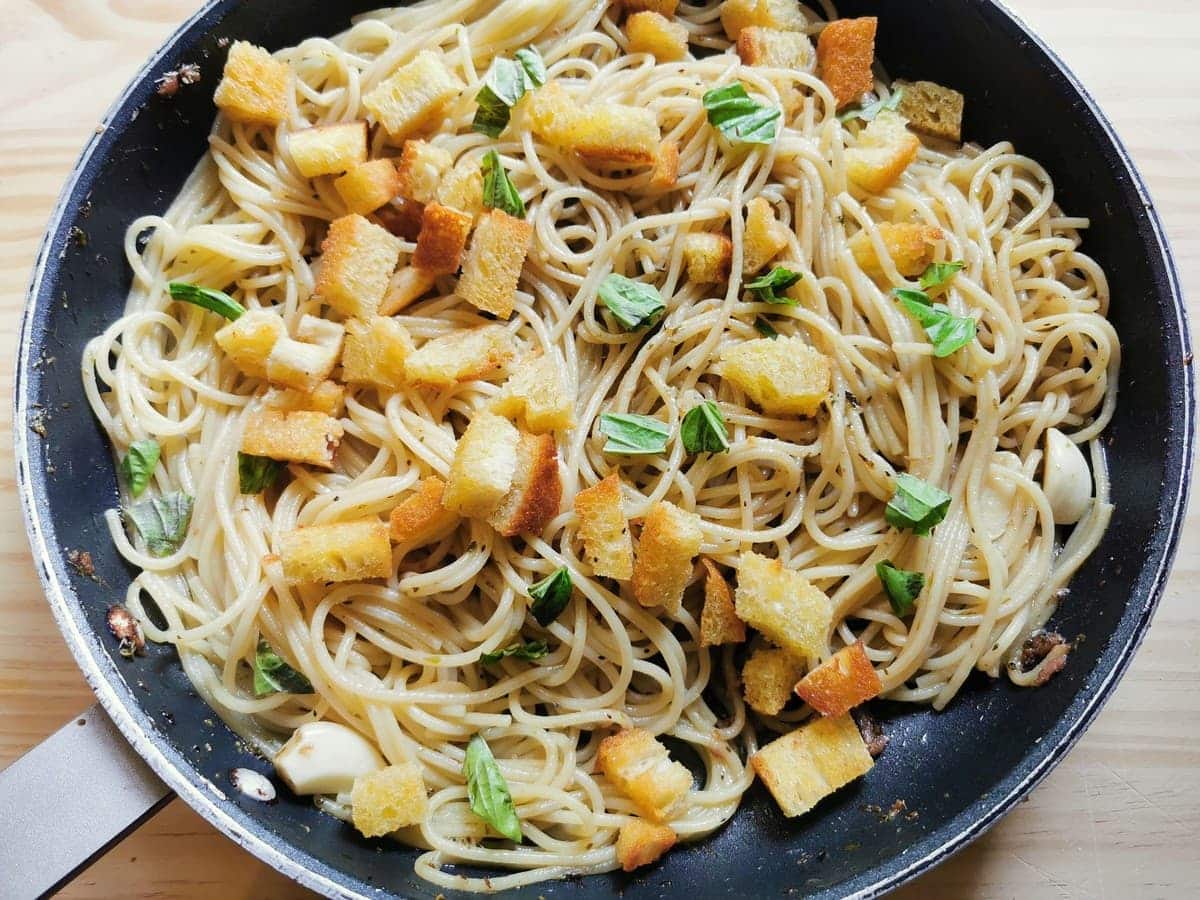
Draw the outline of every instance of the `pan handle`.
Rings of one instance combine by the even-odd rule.
[[[166,804],[173,795],[130,746],[97,703],[0,772],[0,872],[4,872],[4,897],[33,898],[51,895]]]

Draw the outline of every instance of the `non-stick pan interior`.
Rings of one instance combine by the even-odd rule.
[[[786,821],[757,785],[732,823],[711,839],[669,854],[662,864],[635,877],[616,875],[533,886],[522,895],[552,897],[692,895],[845,894],[895,882],[923,861],[939,858],[988,825],[1070,745],[1130,657],[1158,597],[1182,512],[1191,439],[1191,362],[1174,278],[1151,207],[1102,121],[1053,59],[1004,12],[982,0],[851,0],[842,13],[879,15],[880,56],[894,76],[937,80],[967,94],[966,134],[979,144],[1007,140],[1042,162],[1055,177],[1064,209],[1093,219],[1084,250],[1102,261],[1112,282],[1112,319],[1124,343],[1119,412],[1106,439],[1117,512],[1103,544],[1074,581],[1054,625],[1069,637],[1086,636],[1063,672],[1040,691],[1024,691],[980,677],[942,714],[880,704],[892,742],[871,775],[797,821]],[[441,892],[412,874],[413,850],[366,839],[282,789],[278,804],[264,805],[230,790],[228,772],[239,765],[270,773],[195,695],[170,650],[153,646],[143,658],[124,660],[105,630],[105,609],[122,598],[132,575],[112,548],[100,515],[118,499],[110,452],[82,397],[77,361],[86,341],[118,317],[131,278],[121,247],[127,223],[143,213],[163,212],[204,150],[213,115],[211,97],[223,62],[220,38],[243,38],[274,48],[346,28],[350,16],[377,4],[291,0],[285,14],[270,0],[219,3],[182,33],[124,99],[83,160],[44,254],[26,330],[18,387],[28,451],[20,472],[35,525],[35,554],[82,666],[124,730],[183,797],[254,852],[319,889],[432,897]],[[204,80],[168,99],[154,95],[154,79],[183,61],[200,63]],[[74,573],[64,555],[71,549],[90,550],[97,570],[95,580]],[[906,801],[904,815],[881,816],[896,800]]]

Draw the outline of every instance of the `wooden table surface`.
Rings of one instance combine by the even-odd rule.
[[[1195,897],[1200,873],[1200,623],[1195,584],[1200,577],[1200,520],[1189,519],[1174,574],[1147,640],[1114,697],[1080,744],[1035,793],[988,835],[899,895],[917,897]],[[155,47],[199,5],[199,0],[0,0],[0,322],[0,422],[11,422],[12,369],[20,315],[35,250],[63,181],[106,107]],[[1115,122],[1146,177],[1173,242],[1194,313],[1200,307],[1200,21],[1200,8],[1191,0],[1151,0],[1138,4],[1107,0],[1009,0],[1075,69]],[[11,440],[0,441],[0,582],[10,586],[0,606],[0,769],[93,701],[45,606],[24,534],[15,487]],[[276,898],[305,896],[303,892],[226,840],[181,802],[175,801],[62,892],[68,897],[171,897]]]

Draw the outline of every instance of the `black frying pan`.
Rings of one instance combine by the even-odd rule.
[[[930,79],[956,87],[968,96],[965,133],[979,144],[1009,139],[1053,173],[1065,209],[1092,218],[1084,249],[1104,263],[1113,287],[1112,319],[1124,343],[1120,405],[1106,437],[1117,513],[1102,545],[1075,579],[1053,625],[1069,637],[1087,635],[1063,672],[1036,692],[977,677],[943,714],[880,703],[892,744],[871,774],[799,820],[786,821],[757,785],[732,823],[708,840],[670,853],[662,864],[632,877],[615,875],[533,886],[520,896],[572,897],[746,894],[872,895],[902,883],[979,836],[1047,774],[1083,733],[1129,663],[1161,593],[1183,521],[1193,443],[1193,377],[1189,337],[1177,278],[1159,220],[1130,159],[1095,104],[1050,50],[1005,10],[986,0],[847,0],[841,12],[880,16],[880,55],[894,76]],[[182,28],[136,79],[83,154],[49,226],[32,283],[16,381],[16,459],[31,541],[50,603],[81,668],[117,727],[167,786],[242,846],[301,883],[334,897],[389,893],[428,898],[440,892],[411,873],[412,850],[365,838],[280,788],[279,803],[266,805],[230,789],[230,769],[243,766],[270,773],[195,695],[169,647],[151,647],[146,657],[125,661],[105,628],[106,608],[120,599],[132,574],[112,548],[99,516],[118,501],[110,450],[82,398],[77,362],[85,342],[119,315],[130,281],[121,246],[126,226],[138,214],[164,211],[203,152],[214,113],[211,98],[223,61],[222,38],[243,38],[273,48],[336,32],[380,0],[292,0],[284,13],[273,0],[218,0]],[[20,846],[39,827],[48,831],[35,866],[46,885],[58,877],[50,851],[88,838],[97,848],[166,793],[137,766],[121,766],[121,792],[81,760],[105,732],[100,716],[93,727],[66,729],[45,752],[60,799],[0,840],[0,848]],[[155,79],[184,62],[200,63],[204,80],[168,100],[155,95]],[[28,793],[47,766],[17,764],[0,778],[0,801],[16,788]],[[68,548],[92,551],[98,582],[76,574],[65,558]],[[919,815],[882,823],[864,807],[888,807],[898,798]],[[67,841],[61,820],[70,808],[81,809]]]

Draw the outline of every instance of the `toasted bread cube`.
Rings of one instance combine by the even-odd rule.
[[[742,676],[745,699],[751,708],[763,715],[773,716],[778,714],[792,697],[793,688],[805,672],[805,664],[787,651],[771,647],[760,647],[752,654],[743,667]]]
[[[465,157],[458,161],[440,182],[437,193],[437,202],[470,214],[477,218],[484,213],[483,196],[483,177],[480,163],[476,160]]]
[[[774,339],[766,338],[747,341],[725,348],[721,354],[721,376],[732,382],[766,413],[774,415],[814,415],[829,395],[832,377],[832,367],[829,358],[810,347],[798,336],[782,336]]]
[[[561,503],[562,489],[558,460],[557,445],[552,435],[546,434],[538,435],[522,434],[517,447],[517,464],[509,492],[489,517],[489,522],[502,536],[511,537],[521,534],[540,534],[557,514]]]
[[[822,799],[845,785],[867,773],[873,767],[873,761],[852,718],[848,715],[837,718],[823,718],[815,720],[761,748],[750,760],[753,768],[775,799],[786,817],[795,817],[809,811]]]
[[[654,505],[645,518],[636,554],[632,582],[634,596],[643,607],[663,606],[670,613],[678,610],[686,587],[692,576],[694,558],[699,552],[702,543],[701,518],[694,513],[685,511],[665,500]]]
[[[646,11],[631,14],[626,21],[625,27],[629,43],[629,53],[650,53],[659,62],[677,61],[686,57],[688,52],[688,32],[685,26],[656,12]]]
[[[266,377],[273,383],[303,391],[313,391],[320,383],[328,378],[336,364],[344,336],[343,326],[311,315],[303,315],[297,327],[297,340],[285,335],[276,340],[266,361]]]
[[[351,792],[352,818],[355,828],[366,837],[382,837],[404,827],[420,824],[423,820],[427,805],[427,796],[420,765],[414,761],[390,766],[355,778]]]
[[[609,736],[601,742],[597,755],[598,767],[615,787],[634,803],[643,816],[657,823],[665,822],[681,804],[692,787],[693,779],[689,770],[679,762],[671,760],[668,750],[650,732],[634,727]]]
[[[813,51],[811,42],[805,33],[798,31],[788,31],[756,26],[751,26],[742,29],[737,38],[736,50],[743,64],[772,68],[796,70],[806,70],[811,60]]]
[[[853,19],[841,19],[829,23],[819,35],[817,53],[820,77],[833,93],[838,110],[856,101],[874,88],[873,66],[875,51],[875,40],[878,22],[875,16]]]
[[[476,414],[458,441],[443,497],[443,505],[448,509],[469,517],[486,518],[504,499],[513,485],[518,465],[518,452],[521,436],[519,432],[507,419],[485,411]]]
[[[423,140],[407,140],[404,145],[397,169],[400,186],[399,193],[405,197],[423,204],[431,204],[437,200],[439,188],[444,177],[453,165],[453,158],[450,153]]]
[[[555,354],[545,354],[526,359],[516,366],[491,406],[494,412],[512,418],[521,418],[529,432],[540,433],[569,429],[574,423],[574,392],[565,384],[564,373]]]
[[[635,13],[645,11],[650,11],[669,18],[675,16],[679,0],[622,0],[622,5],[627,13]]]
[[[442,505],[446,486],[442,479],[431,475],[421,481],[415,493],[405,499],[390,512],[390,538],[395,543],[422,545],[442,538],[458,524],[460,518],[457,513]]]
[[[851,181],[865,192],[878,194],[885,191],[898,181],[910,164],[915,160],[920,149],[920,140],[907,129],[905,120],[895,112],[883,111],[860,133],[858,143],[846,151],[847,172]]]
[[[280,536],[278,545],[284,576],[289,584],[359,581],[375,578],[386,578],[392,573],[392,558],[387,523],[372,518],[325,525],[301,527]]]
[[[660,146],[659,154],[651,173],[648,184],[652,190],[663,191],[669,190],[675,187],[678,181],[679,163],[679,144],[674,141],[663,141]]]
[[[394,197],[390,202],[375,210],[370,219],[374,224],[378,224],[391,234],[406,241],[415,242],[419,235],[424,213],[424,204],[401,197]]]
[[[698,284],[707,284],[724,282],[730,276],[733,244],[730,239],[723,234],[713,233],[694,233],[684,236],[683,255],[689,280]]]
[[[748,205],[743,244],[743,273],[747,275],[756,274],[774,259],[789,243],[789,229],[777,220],[771,204],[764,197],[755,197]]]
[[[368,384],[396,392],[406,383],[405,367],[407,359],[415,347],[406,329],[397,321],[387,317],[377,316],[368,320],[352,319],[346,321],[346,341],[342,356],[343,380],[350,383]]]
[[[253,377],[267,379],[267,362],[277,342],[286,337],[287,333],[282,318],[272,311],[261,309],[248,311],[216,332],[215,339],[228,358],[243,372]]]
[[[426,49],[362,97],[362,104],[393,140],[399,140],[423,128],[435,124],[449,101],[458,95],[463,85],[446,67],[440,53]]]
[[[376,314],[398,261],[401,248],[400,240],[360,215],[353,214],[332,221],[322,245],[322,260],[314,291],[326,303],[347,317],[368,318]]]
[[[379,309],[379,315],[391,316],[406,308],[433,288],[436,275],[410,265],[396,271],[393,275]]]
[[[215,92],[214,101],[230,120],[237,122],[275,126],[288,117],[292,89],[290,69],[285,63],[276,59],[267,50],[244,41],[235,41],[231,47],[224,68],[223,77]]]
[[[910,278],[920,275],[933,261],[937,243],[945,237],[940,228],[914,223],[883,223],[878,226],[881,237],[890,257],[900,274]],[[854,235],[848,243],[857,264],[871,277],[883,277],[884,271],[869,232],[864,230]]]
[[[288,411],[310,411],[319,412],[335,418],[340,417],[344,407],[345,387],[333,381],[325,380],[310,391],[304,391],[290,388],[282,389],[273,389],[263,398],[267,405],[273,408]]]
[[[579,522],[578,531],[584,547],[584,558],[591,566],[595,576],[627,580],[632,577],[634,564],[632,543],[626,517],[623,509],[619,476],[614,473],[591,487],[576,493],[574,508]]]
[[[347,123],[318,126],[293,132],[289,135],[288,148],[293,161],[302,175],[307,178],[343,173],[367,160],[367,124],[364,120]]]
[[[675,833],[669,826],[648,822],[639,818],[632,818],[621,825],[616,844],[617,859],[625,872],[631,872],[640,867],[654,863],[676,843],[677,837]]]
[[[879,695],[882,690],[882,683],[865,651],[862,641],[844,648],[812,671],[795,686],[795,693],[823,716],[836,717],[843,716],[853,708]]]
[[[913,83],[899,82],[894,86],[903,92],[897,111],[909,122],[911,127],[920,132],[943,139],[958,142],[962,140],[962,122],[965,104],[965,97],[957,91],[929,81],[918,81]]]
[[[334,181],[334,186],[350,213],[364,216],[379,209],[396,197],[400,190],[398,174],[394,162],[389,159],[378,159],[352,166],[347,172]]]
[[[737,615],[747,624],[761,632],[764,637],[799,660],[816,661],[825,650],[832,621],[832,606],[828,597],[798,572],[784,568],[781,561],[750,552],[743,554],[739,562],[735,604]]]
[[[725,0],[720,7],[720,19],[726,35],[731,41],[737,41],[743,29],[754,26],[782,30],[799,31],[805,29],[808,23],[796,0]]]
[[[743,643],[747,638],[745,625],[737,615],[732,592],[728,583],[712,560],[705,558],[701,561],[706,569],[705,596],[701,614],[700,629],[702,647],[711,647],[731,643]]]
[[[432,203],[425,207],[416,249],[412,259],[412,266],[433,274],[452,274],[458,270],[462,254],[474,220],[470,214],[451,208]]]
[[[655,114],[648,109],[613,103],[593,103],[581,106],[558,82],[550,82],[527,97],[527,113],[531,127],[540,137],[563,150],[573,152],[586,162],[626,166],[654,164],[658,157],[661,135]]]
[[[408,380],[418,384],[433,387],[448,387],[457,383],[490,378],[501,372],[516,353],[512,337],[502,325],[487,325],[456,332],[428,341],[409,356],[406,366]]]
[[[251,455],[268,457],[275,460],[304,463],[332,470],[334,453],[344,433],[341,423],[332,417],[318,412],[301,410],[291,411],[266,408],[250,416],[246,422],[240,447],[241,452]]]
[[[498,209],[492,209],[480,219],[463,264],[463,272],[456,290],[458,295],[480,309],[502,318],[508,318],[513,311],[516,289],[533,237],[533,226]]]

